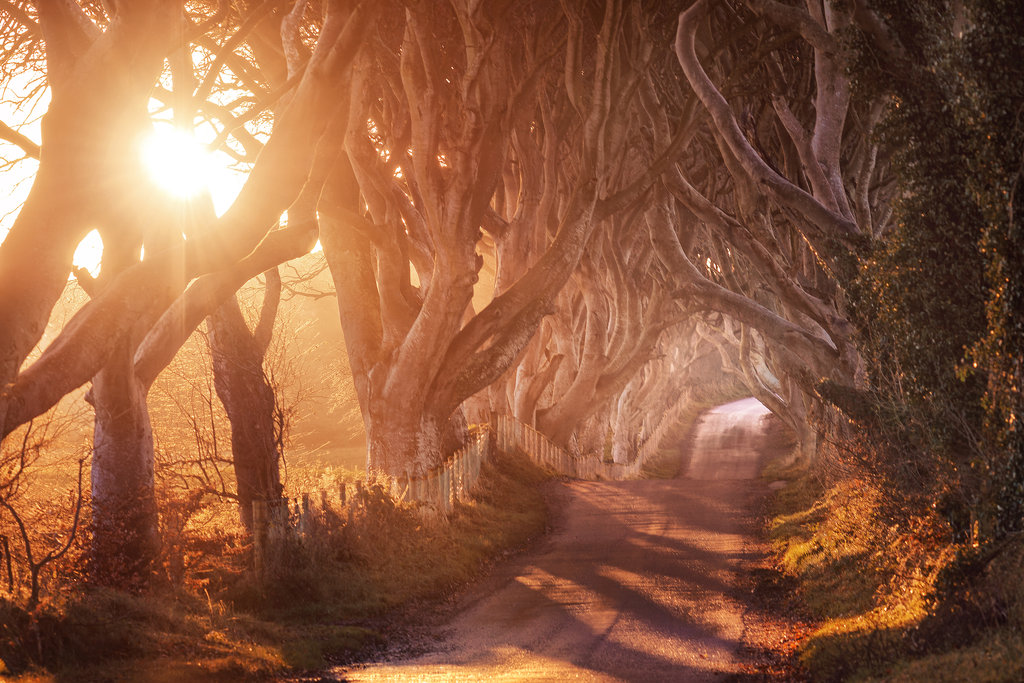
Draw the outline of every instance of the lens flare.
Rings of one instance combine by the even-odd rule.
[[[145,167],[155,183],[170,194],[184,198],[196,195],[209,188],[212,169],[211,156],[203,145],[192,135],[179,129],[161,126],[143,140],[141,147],[141,157]]]

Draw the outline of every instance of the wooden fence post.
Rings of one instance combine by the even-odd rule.
[[[464,483],[463,478],[462,464],[466,451],[462,450],[455,454],[452,463],[452,468],[453,474],[452,478],[453,502],[462,500]]]
[[[440,472],[440,490],[439,488],[440,495],[441,509],[444,514],[448,513],[450,498],[450,472],[448,468],[442,465]]]
[[[281,498],[268,502],[268,524],[267,547],[272,548],[275,544],[280,542],[283,536],[287,533],[289,526],[289,515],[290,511],[288,498]]]
[[[303,493],[301,496],[301,511],[297,511],[299,515],[299,530],[302,535],[308,532],[310,524],[310,497],[308,493]]]
[[[468,499],[468,491],[467,462],[470,457],[472,448],[475,448],[475,443],[468,448],[462,451],[458,462],[459,472],[460,501]]]
[[[428,506],[435,507],[439,507],[440,503],[440,492],[439,483],[436,470],[430,470],[426,476],[426,490],[425,501]]]
[[[446,468],[448,475],[448,502],[447,511],[449,512],[453,509],[453,505],[456,499],[457,489],[457,475],[456,462],[453,460]]]
[[[478,447],[472,451],[468,463],[469,476],[470,480],[468,486],[470,492],[475,486],[479,476],[478,469],[478,463],[485,444],[489,443],[489,435],[485,435],[485,438],[478,443]]]
[[[254,569],[257,579],[261,581],[264,579],[266,570],[266,559],[269,521],[267,500],[252,500],[253,524],[253,555]]]
[[[355,504],[361,507],[365,507],[367,500],[366,492],[364,486],[364,482],[361,480],[355,480]]]
[[[483,450],[483,446],[480,446],[472,451],[471,457],[468,464],[470,480],[469,488],[471,489],[475,486],[479,476],[479,465]],[[490,437],[488,434],[481,443],[486,444],[490,444]]]
[[[405,499],[409,502],[416,503],[415,480],[411,468],[407,466],[404,475],[406,483],[406,488]]]
[[[438,468],[437,473],[438,508],[443,515],[447,512],[447,501],[448,495],[446,474],[447,474],[445,467],[443,465]]]

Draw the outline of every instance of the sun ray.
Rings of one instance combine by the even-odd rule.
[[[180,129],[171,127],[158,127],[142,141],[140,152],[143,163],[152,180],[165,191],[175,196],[185,198],[194,196],[209,188],[211,178],[213,174],[213,164],[212,157],[202,144],[191,134]]]

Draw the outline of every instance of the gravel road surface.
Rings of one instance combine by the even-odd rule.
[[[451,619],[425,643],[419,655],[332,671],[339,681],[715,681],[743,671],[744,595],[736,586],[736,570],[762,550],[750,535],[755,504],[764,495],[764,483],[754,479],[760,466],[756,442],[765,408],[748,400],[719,408],[705,416],[697,430],[689,464],[678,479],[613,482],[567,482],[556,494],[556,529],[532,551],[499,566],[484,584],[461,602]]]

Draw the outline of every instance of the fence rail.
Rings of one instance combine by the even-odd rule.
[[[684,394],[664,415],[651,435],[640,445],[634,458],[628,463],[605,462],[601,456],[595,454],[576,456],[559,447],[531,427],[508,416],[500,415],[493,419],[498,450],[506,452],[518,449],[526,453],[534,462],[567,476],[588,480],[598,479],[617,480],[639,478],[646,462],[657,453],[668,430],[676,421],[684,410],[686,403]]]
[[[681,400],[663,416],[658,426],[638,449],[630,463],[606,463],[600,455],[576,456],[559,447],[533,428],[508,416],[499,415],[474,435],[469,443],[432,471],[420,476],[380,477],[340,484],[336,496],[321,490],[318,495],[303,494],[299,497],[275,502],[253,501],[254,562],[258,574],[262,572],[268,550],[290,531],[303,535],[317,521],[332,513],[351,524],[356,511],[366,505],[370,488],[379,486],[395,500],[419,503],[425,515],[444,518],[452,512],[456,503],[470,499],[484,464],[497,452],[521,451],[538,465],[572,478],[618,480],[638,478],[647,459],[657,452],[667,430],[678,417],[685,402]]]
[[[468,445],[454,453],[450,459],[424,476],[416,477],[405,475],[393,479],[392,490],[398,500],[422,503],[444,514],[450,513],[455,503],[468,499],[479,477],[483,465],[492,455],[492,435],[490,429],[484,429],[474,435]]]

